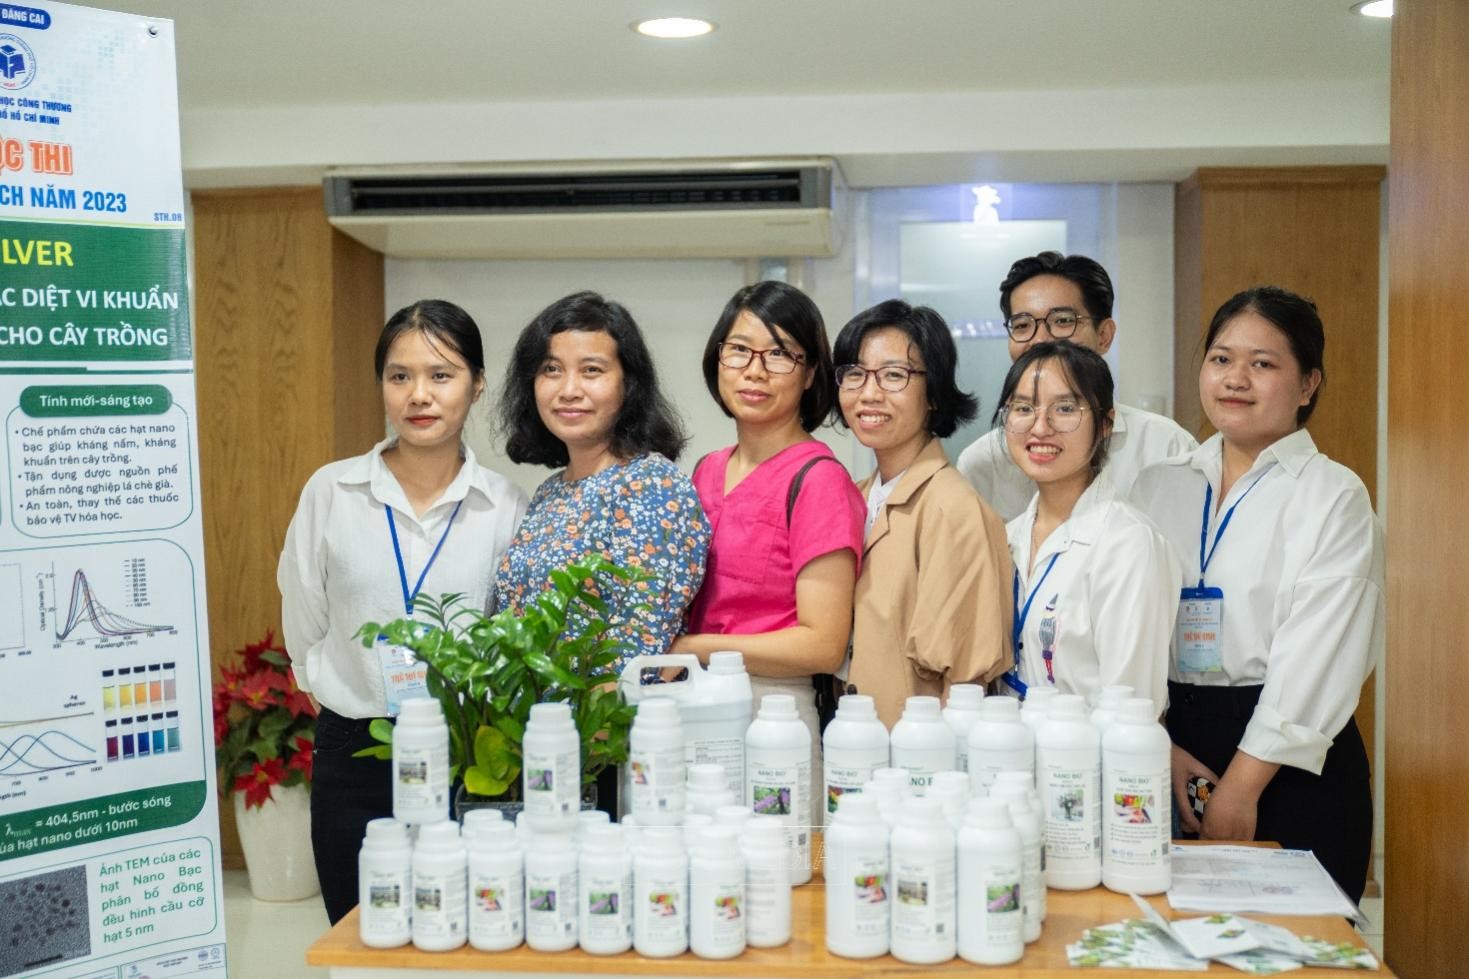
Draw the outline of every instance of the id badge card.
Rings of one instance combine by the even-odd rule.
[[[416,657],[410,648],[388,643],[385,636],[379,635],[374,647],[377,652],[387,704],[388,716],[396,717],[400,713],[402,702],[409,699],[428,697],[427,679],[427,665]]]
[[[1213,673],[1222,671],[1222,616],[1223,594],[1222,589],[1211,587],[1182,588],[1176,627],[1177,670],[1181,673]]]

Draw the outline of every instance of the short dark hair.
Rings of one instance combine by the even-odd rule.
[[[998,407],[991,422],[998,425],[1003,409],[1009,402],[1028,370],[1037,363],[1053,360],[1058,363],[1072,391],[1086,402],[1094,418],[1093,441],[1090,460],[1093,477],[1105,466],[1110,435],[1108,424],[1114,405],[1114,382],[1106,360],[1094,351],[1066,341],[1048,341],[1031,346],[1013,363],[1003,383]]]
[[[444,344],[465,361],[476,378],[483,375],[485,368],[482,338],[477,324],[467,312],[455,304],[444,300],[431,299],[417,301],[395,312],[388,320],[380,334],[374,354],[375,373],[378,379],[382,379],[389,349],[400,336],[413,331],[420,331],[433,341]]]
[[[1112,317],[1115,295],[1110,277],[1103,266],[1091,258],[1080,255],[1064,256],[1056,251],[1044,251],[1034,256],[1022,258],[1014,262],[1000,286],[1000,308],[1007,321],[1011,314],[1011,296],[1014,290],[1026,281],[1039,275],[1054,275],[1070,281],[1080,289],[1087,313],[1098,325]]]
[[[867,333],[884,328],[896,329],[902,332],[917,351],[924,368],[929,411],[925,427],[930,433],[941,438],[951,436],[960,425],[977,417],[979,402],[975,396],[959,389],[956,382],[957,352],[950,329],[940,314],[928,306],[913,306],[900,299],[891,299],[876,305],[858,314],[843,327],[834,345],[833,358],[838,365],[855,364],[859,360],[862,341]],[[846,421],[838,407],[834,418],[845,427]]]
[[[1279,287],[1265,285],[1241,291],[1230,298],[1215,313],[1206,332],[1203,346],[1206,355],[1222,328],[1231,320],[1243,312],[1253,311],[1271,323],[1285,336],[1304,377],[1314,370],[1320,372],[1320,381],[1307,404],[1297,408],[1297,427],[1304,426],[1313,412],[1326,378],[1324,367],[1324,329],[1317,307],[1312,300]]]
[[[836,403],[832,356],[822,317],[814,302],[802,291],[783,282],[768,280],[740,289],[727,303],[708,339],[702,359],[702,367],[707,388],[726,416],[733,416],[719,394],[719,348],[740,313],[747,310],[765,325],[777,347],[788,349],[773,328],[778,327],[789,335],[801,349],[807,367],[814,372],[812,385],[803,393],[800,403],[801,427],[809,433],[828,419]]]
[[[604,332],[613,338],[624,377],[621,409],[613,426],[609,448],[618,458],[627,459],[654,451],[676,461],[687,440],[676,412],[660,392],[655,367],[637,324],[625,307],[590,290],[562,297],[541,311],[521,332],[508,363],[497,409],[499,428],[506,437],[506,453],[513,462],[559,467],[569,464],[569,454],[565,444],[551,433],[540,417],[535,398],[535,380],[548,354],[552,335],[569,331]]]

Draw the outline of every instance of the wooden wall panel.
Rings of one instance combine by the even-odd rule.
[[[1465,205],[1469,156],[1469,7],[1463,0],[1400,0],[1393,19],[1389,212],[1389,308],[1388,505],[1387,824],[1385,952],[1398,975],[1414,979],[1465,974],[1464,922],[1469,916],[1469,837],[1463,830],[1469,806],[1469,710],[1465,710],[1465,637],[1469,635],[1469,511],[1464,502],[1469,479],[1469,435],[1456,407],[1463,402],[1469,352],[1464,340],[1469,279],[1469,205]]]

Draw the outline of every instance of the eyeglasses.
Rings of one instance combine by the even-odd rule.
[[[736,369],[743,369],[749,366],[754,358],[759,358],[765,371],[774,374],[791,374],[804,362],[801,356],[783,348],[778,347],[761,350],[756,350],[740,344],[724,342],[719,344],[719,362],[724,366]]]
[[[885,391],[893,393],[900,392],[908,386],[913,375],[924,375],[928,371],[896,365],[885,366],[877,369],[870,369],[854,364],[839,365],[835,370],[836,382],[841,389],[849,391],[859,391],[865,387],[869,376],[875,376],[879,387]]]
[[[1060,308],[1049,311],[1047,315],[1039,319],[1027,313],[1016,314],[1007,319],[1005,324],[1011,338],[1018,342],[1026,342],[1035,335],[1040,323],[1044,323],[1049,335],[1054,339],[1065,339],[1073,336],[1080,322],[1093,318],[1068,308]]]
[[[1069,433],[1077,430],[1084,414],[1088,409],[1087,405],[1069,401],[1060,401],[1046,406],[1044,412],[1048,426],[1057,433]],[[1024,434],[1031,431],[1042,412],[1033,404],[1025,402],[1016,402],[1003,407],[1000,412],[1003,428],[1014,434]]]

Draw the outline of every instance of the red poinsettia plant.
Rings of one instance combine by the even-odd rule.
[[[312,760],[317,714],[308,696],[297,688],[284,647],[277,645],[273,630],[267,630],[264,638],[239,650],[239,668],[221,667],[219,680],[213,687],[214,730],[221,793],[243,792],[246,807],[260,807],[271,798],[272,786],[311,785]]]

